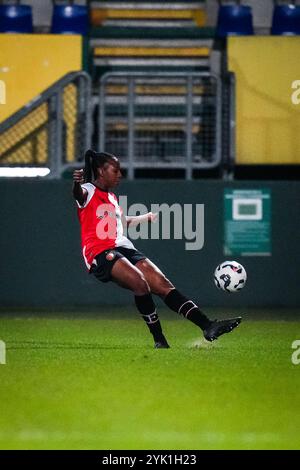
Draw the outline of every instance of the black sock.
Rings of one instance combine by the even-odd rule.
[[[165,340],[157,313],[156,312],[156,308],[151,294],[147,294],[140,296],[135,296],[135,302],[137,307],[148,327],[150,331],[153,336],[155,342],[159,342]]]
[[[182,315],[189,320],[204,330],[212,323],[207,317],[192,300],[190,300],[184,296],[176,289],[172,289],[169,293],[165,298],[164,301],[169,308],[174,311]]]

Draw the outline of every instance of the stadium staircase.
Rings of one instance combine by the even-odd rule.
[[[172,1],[156,2],[144,0],[124,1],[110,0],[112,1],[93,1],[89,2],[91,27],[90,36],[93,76],[98,76],[109,70],[157,70],[162,71],[179,70],[190,71],[208,69],[210,53],[215,29],[206,27],[205,1]]]
[[[130,153],[134,152],[134,167],[152,168],[154,164],[157,168],[185,168],[186,164],[187,88],[187,75],[191,74],[195,77],[198,72],[209,73],[211,69],[211,59],[215,30],[206,26],[205,1],[166,1],[162,2],[145,0],[125,1],[89,1],[91,27],[89,41],[91,65],[90,72],[95,85],[104,74],[114,74],[101,87],[104,92],[100,106],[99,125],[95,124],[94,145],[99,149],[113,152],[124,157],[123,167],[129,167]],[[194,147],[193,165],[207,166],[211,165],[199,147],[208,148],[210,156],[212,152],[212,131],[198,123],[203,119],[211,124],[215,118],[215,108],[209,104],[212,83],[203,79],[197,81],[193,80],[191,99],[194,104],[190,126],[190,136],[196,143],[197,151]],[[130,77],[139,76],[132,89],[135,96],[130,98],[130,78],[126,79],[126,72]],[[94,92],[95,119],[97,123],[99,98],[97,88]],[[134,117],[131,129],[129,121],[130,111],[128,105],[134,99]],[[130,145],[130,135],[134,127],[134,144]],[[163,73],[175,75],[163,77]],[[129,171],[129,177],[133,175],[133,170]]]
[[[84,151],[90,144],[91,128],[88,115],[93,114],[93,131],[92,147],[113,152],[123,159],[122,164],[128,171],[129,178],[135,177],[135,169],[167,168],[186,170],[186,177],[191,179],[193,170],[217,167],[220,161],[219,151],[220,127],[220,88],[218,79],[210,75],[213,44],[215,30],[206,26],[205,1],[153,1],[141,0],[123,1],[89,1],[89,12],[91,25],[87,43],[90,61],[88,69],[92,79],[93,88],[85,75],[70,75],[38,97],[0,126],[0,165],[16,165],[49,166],[53,177],[59,176],[66,169],[80,164]],[[92,101],[88,96],[92,90]]]

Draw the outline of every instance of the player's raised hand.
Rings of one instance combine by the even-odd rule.
[[[148,214],[148,220],[152,223],[156,222],[158,218],[158,213],[154,213],[150,212]]]
[[[83,184],[84,182],[84,170],[82,169],[78,170],[74,170],[73,175],[73,181],[77,183]]]

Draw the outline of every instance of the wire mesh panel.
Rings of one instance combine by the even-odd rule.
[[[37,98],[0,124],[0,166],[41,166],[50,167],[52,177],[58,177],[66,166],[83,158],[84,152],[90,145],[90,115],[89,111],[90,93],[90,79],[86,74],[80,72],[69,74],[48,89]]]
[[[217,89],[218,83],[216,79],[212,77],[203,77],[200,79],[195,78],[193,82],[193,95],[192,99],[193,107],[193,118],[192,141],[192,152],[194,161],[208,165],[218,162],[217,151],[217,136],[216,131],[218,128],[218,91]]]
[[[133,177],[135,168],[160,168],[169,167],[186,169],[187,178],[191,177],[193,168],[210,168],[218,165],[220,161],[220,116],[221,112],[220,85],[218,78],[206,73],[196,75],[163,73],[150,75],[141,73],[129,74],[113,72],[102,77],[100,84],[99,121],[99,149],[117,154],[124,167],[128,168],[129,176]]]
[[[46,102],[37,107],[30,113],[19,120],[0,135],[0,166],[9,165],[43,165],[47,164],[48,160],[47,148],[48,144],[48,125],[50,118],[49,114],[48,103]]]
[[[83,159],[84,153],[90,145],[90,135],[91,131],[90,126],[90,81],[86,75],[79,75],[73,82],[64,87],[62,95],[63,104],[62,109],[63,133],[62,139],[63,145],[63,150],[62,161],[64,166],[68,166],[68,164],[84,160]]]

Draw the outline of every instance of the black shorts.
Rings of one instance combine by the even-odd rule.
[[[135,265],[140,260],[146,259],[146,257],[143,253],[139,251],[134,249],[130,249],[123,247],[117,247],[112,249],[106,250],[102,252],[96,256],[89,272],[95,276],[98,280],[104,282],[108,282],[112,280],[111,273],[112,268],[115,262],[120,258],[124,257],[129,260],[131,264]]]

